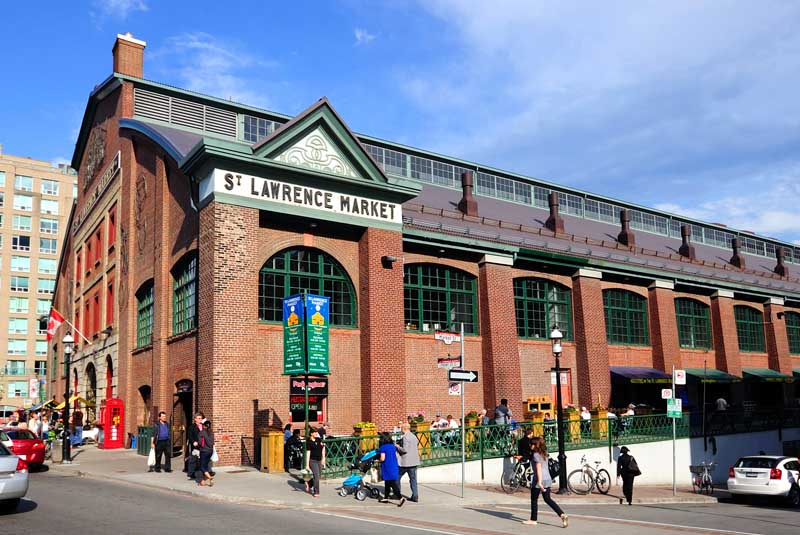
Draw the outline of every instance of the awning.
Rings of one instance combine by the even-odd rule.
[[[611,374],[627,380],[631,383],[637,384],[656,383],[671,383],[671,376],[663,371],[652,368],[642,367],[632,367],[612,366],[610,368]]]
[[[794,368],[793,370],[793,374],[796,379],[800,379],[800,368]]]
[[[73,404],[76,400],[80,404],[82,404],[88,407],[95,407],[94,403],[83,398],[78,396],[72,396],[69,401],[70,404]],[[55,410],[60,410],[64,408],[64,402],[62,402],[53,409]]]
[[[741,378],[713,368],[686,368],[685,370],[688,376],[698,379],[702,382],[707,383],[731,383],[742,382]]]
[[[773,382],[794,383],[794,377],[792,376],[786,375],[774,370],[763,368],[743,368],[743,374],[745,378],[754,379],[767,382]]]
[[[41,402],[27,409],[29,411],[35,411],[48,406],[55,402],[51,399],[43,402]]]

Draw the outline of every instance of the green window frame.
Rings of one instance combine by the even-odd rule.
[[[463,321],[465,334],[478,335],[477,308],[477,285],[475,277],[458,269],[436,264],[410,264],[404,266],[404,321],[406,331],[419,332],[431,332],[437,328],[448,329],[453,323],[459,324]]]
[[[137,326],[136,347],[139,348],[152,344],[154,311],[154,289],[153,282],[151,281],[141,287],[136,295],[137,305]]]
[[[679,343],[681,348],[696,349],[710,349],[712,344],[710,317],[709,314],[709,307],[703,303],[694,299],[688,298],[675,298],[675,308],[676,320],[678,331]]]
[[[762,353],[766,351],[765,346],[765,340],[763,324],[763,314],[756,309],[748,306],[738,305],[734,307],[734,314],[737,332],[739,350],[743,352],[757,352]]]
[[[608,344],[627,345],[649,345],[649,331],[648,322],[647,299],[633,292],[620,289],[608,289],[603,291],[603,300]]]
[[[317,295],[330,297],[330,326],[353,328],[357,326],[357,304],[353,284],[343,268],[333,257],[319,250],[306,247],[295,247],[280,252],[271,257],[262,267],[259,274],[259,320],[265,322],[282,322],[282,298],[303,292]]]
[[[173,336],[197,328],[197,264],[198,260],[196,252],[183,259],[173,270]]]
[[[513,283],[514,289],[516,324],[518,337],[528,339],[541,339],[548,340],[553,326],[557,326],[562,333],[565,340],[572,340],[572,329],[571,290],[567,287],[549,280],[534,278],[516,278]]]
[[[800,354],[800,314],[793,312],[785,312],[784,316],[790,353],[793,354]]]

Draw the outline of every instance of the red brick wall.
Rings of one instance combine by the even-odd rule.
[[[573,309],[575,329],[576,355],[576,373],[574,377],[578,383],[579,404],[590,406],[596,406],[598,398],[605,407],[610,402],[611,384],[609,369],[610,363],[610,354],[606,339],[606,332],[602,292],[602,281],[594,278],[575,276],[573,283]]]
[[[609,362],[611,366],[643,367],[654,368],[655,366],[652,348],[644,346],[628,346],[608,345]]]
[[[552,396],[553,389],[551,385],[551,369],[555,364],[552,348],[552,344],[548,341],[528,340],[519,340],[519,354],[521,373],[522,397],[523,401],[532,396]],[[560,368],[569,368],[572,380],[572,403],[577,405],[579,398],[578,383],[577,379],[578,375],[576,364],[576,345],[572,342],[562,342],[563,351],[560,360]],[[515,415],[522,415],[522,403],[509,405]],[[567,404],[569,400],[563,399],[562,401]],[[555,398],[553,402],[555,406]]]
[[[681,368],[681,356],[675,312],[674,293],[669,289],[652,287],[649,291],[649,298],[648,298],[653,367],[671,373],[672,367]]]
[[[765,369],[770,368],[769,358],[766,353],[756,353],[742,352],[740,355],[741,368],[761,368]]]
[[[713,368],[716,364],[716,354],[714,350],[699,350],[681,349],[681,360],[683,368],[703,368],[705,363],[709,368]]]
[[[785,320],[777,318],[778,313],[782,313],[786,310],[783,305],[767,304],[764,307],[764,313],[766,344],[768,354],[769,368],[791,376],[792,374],[792,365],[789,350],[788,339]]]
[[[716,359],[716,368],[734,375],[741,376],[742,365],[738,347],[738,340],[733,309],[734,303],[731,298],[723,297],[711,298],[711,317]]]

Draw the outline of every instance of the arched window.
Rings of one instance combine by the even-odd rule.
[[[409,264],[404,266],[404,320],[407,331],[429,332],[438,329],[446,329],[463,322],[465,334],[477,334],[476,278],[467,273],[450,267],[432,264]]]
[[[172,271],[173,281],[173,335],[188,331],[197,327],[197,255],[196,251],[188,254],[176,264]]]
[[[765,352],[765,341],[763,325],[763,316],[761,312],[754,308],[747,306],[738,305],[734,307],[734,313],[736,325],[739,349],[743,352]]]
[[[638,345],[649,345],[649,338],[647,307],[647,299],[627,290],[615,289],[603,290],[603,296],[607,336],[607,341],[611,344]]]
[[[355,293],[351,281],[339,263],[330,256],[318,250],[304,247],[298,247],[285,250],[271,257],[259,271],[259,317],[260,321],[278,322],[282,321],[282,299],[287,296],[304,292],[316,295],[323,295],[330,298],[330,322],[332,326],[345,327],[355,327],[357,318]]]
[[[680,347],[694,349],[711,349],[711,329],[709,317],[709,307],[701,302],[693,299],[685,298],[675,298],[676,317]]]
[[[517,331],[519,338],[548,339],[553,326],[557,326],[567,340],[572,340],[571,323],[571,293],[568,288],[545,279],[525,278],[514,279],[514,293]]]
[[[789,346],[789,350],[791,354],[800,354],[800,314],[793,312],[785,312],[785,321]]]
[[[154,290],[153,281],[151,280],[141,286],[136,294],[137,308],[137,326],[136,347],[143,347],[152,343],[153,327],[153,316]]]

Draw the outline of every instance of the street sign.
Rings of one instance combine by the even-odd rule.
[[[450,345],[454,342],[460,342],[461,338],[458,333],[454,333],[447,331],[436,330],[434,334],[435,340],[443,341],[446,345]]]
[[[477,371],[467,370],[449,370],[448,377],[450,381],[473,382],[478,382],[478,375]]]
[[[661,389],[661,398],[664,399],[668,400],[672,398],[672,390],[670,389]]]
[[[676,371],[675,369],[675,384],[678,385],[686,385],[686,371],[681,369],[677,369]]]
[[[682,402],[681,398],[676,398],[674,399],[667,399],[667,416],[670,418],[682,418]]]
[[[458,368],[461,364],[461,360],[460,357],[451,357],[447,356],[449,357],[437,358],[437,368],[452,369]]]
[[[459,396],[461,395],[462,383],[460,382],[451,382],[450,384],[449,382],[448,394],[454,396]]]
[[[302,374],[306,372],[304,341],[304,322],[305,324],[303,295],[294,295],[283,299],[283,320],[284,342],[284,368],[283,372],[285,375],[298,374]]]
[[[307,368],[308,373],[329,374],[329,304],[330,297],[306,294],[306,326],[308,367]]]

